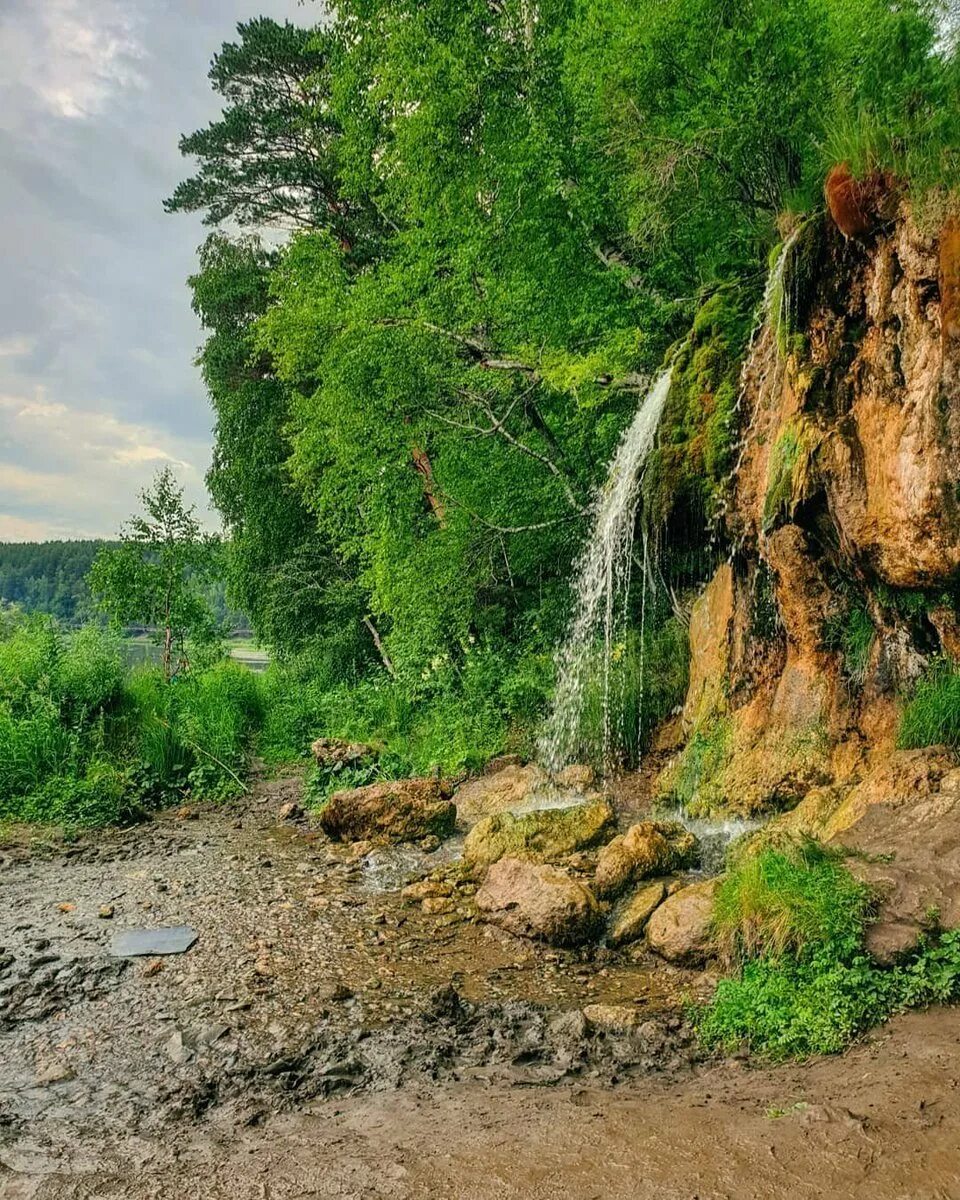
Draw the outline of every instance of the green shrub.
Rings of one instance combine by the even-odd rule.
[[[903,748],[918,748],[942,743],[954,747],[960,746],[960,672],[945,661],[939,661],[917,685],[903,712],[897,743]]]
[[[884,1019],[890,1012],[894,988],[892,977],[877,969],[864,954],[845,962],[825,950],[804,961],[766,958],[746,962],[737,978],[720,980],[713,1001],[696,1016],[699,1035],[706,1045],[730,1052],[747,1043],[751,1050],[769,1059],[799,1058],[841,1051],[861,1030]]]
[[[838,856],[809,840],[744,858],[721,884],[716,898],[715,923],[720,943],[739,964],[736,976],[720,981],[711,1002],[692,1013],[700,1038],[707,1046],[731,1052],[745,1043],[754,1052],[772,1060],[841,1051],[857,1034],[902,1009],[960,999],[960,929],[928,936],[908,960],[891,967],[881,967],[864,952],[863,935],[872,913],[871,893],[845,870]]]

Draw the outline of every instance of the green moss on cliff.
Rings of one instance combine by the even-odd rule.
[[[807,493],[815,474],[816,453],[821,441],[821,433],[807,420],[801,417],[783,427],[772,450],[768,467],[763,513],[763,528],[765,532],[775,527],[781,519],[791,519],[797,506]]]
[[[643,487],[645,521],[650,529],[665,527],[673,515],[683,510],[711,519],[717,515],[732,467],[736,435],[736,409],[741,364],[749,333],[751,310],[742,295],[718,290],[698,309],[688,337],[676,353],[672,383],[661,424],[659,443],[647,463]]]

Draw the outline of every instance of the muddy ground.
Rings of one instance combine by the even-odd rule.
[[[409,1197],[611,1197],[898,1197],[960,1198],[960,1012],[939,1011],[903,1019],[842,1058],[778,1070],[703,1061],[680,1015],[685,998],[704,994],[711,982],[641,954],[551,952],[496,933],[460,912],[429,916],[401,902],[397,889],[404,878],[445,857],[389,856],[363,860],[317,835],[308,822],[279,822],[280,805],[297,797],[299,783],[290,780],[262,784],[236,805],[162,817],[150,825],[85,838],[70,846],[34,839],[0,849],[0,1197],[180,1198]],[[200,935],[188,954],[162,959],[117,959],[108,954],[112,937],[123,928],[184,923]],[[639,1015],[631,1032],[601,1032],[585,1023],[581,1009],[595,1003],[626,1005]]]

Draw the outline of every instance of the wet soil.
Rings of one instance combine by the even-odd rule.
[[[960,1197],[960,1012],[936,1012],[904,1019],[844,1057],[804,1068],[755,1070],[742,1063],[704,1063],[680,1015],[684,998],[703,994],[711,982],[638,953],[556,952],[513,939],[475,922],[463,897],[453,912],[432,916],[403,903],[395,888],[431,860],[412,854],[366,860],[316,834],[309,824],[278,821],[279,808],[299,795],[293,779],[262,784],[234,805],[163,817],[147,826],[88,837],[71,846],[34,839],[0,849],[0,1197],[144,1198],[454,1197],[745,1197],[793,1196]],[[108,944],[119,929],[190,924],[200,936],[188,954],[160,959],[111,958]],[[584,1005],[624,1005],[637,1014],[628,1031],[599,1031],[583,1018]]]

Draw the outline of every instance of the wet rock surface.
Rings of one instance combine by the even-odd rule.
[[[329,836],[344,841],[416,842],[429,837],[442,838],[452,833],[456,820],[456,807],[451,801],[451,790],[437,778],[422,778],[381,782],[334,793],[321,811],[319,823]]]
[[[471,868],[482,869],[506,856],[537,862],[551,862],[599,845],[615,833],[616,821],[614,810],[606,800],[596,801],[558,808],[543,808],[518,815],[508,812],[482,819],[469,831],[464,844],[464,860]]]

